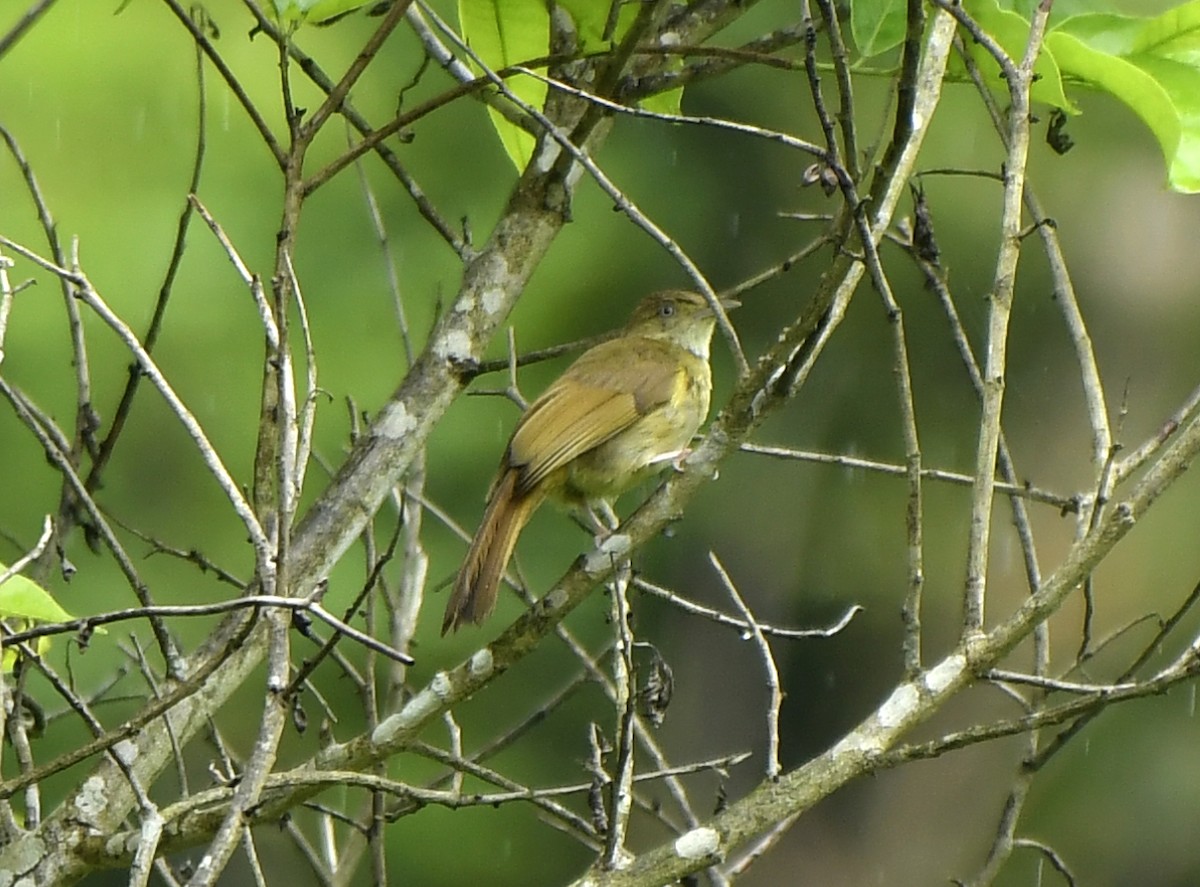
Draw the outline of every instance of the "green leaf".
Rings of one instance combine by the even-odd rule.
[[[373,0],[273,0],[274,9],[277,17],[281,22],[294,23],[306,22],[316,24],[325,22],[367,5]]]
[[[458,0],[460,26],[471,48],[490,69],[495,71],[514,64],[524,63],[547,54],[549,45],[549,17],[544,0]],[[532,135],[490,107],[489,114],[506,152],[518,170],[523,170],[531,158],[536,142]],[[542,81],[522,75],[506,79],[506,86],[522,101],[538,109],[544,105],[547,87]]]
[[[993,38],[1017,64],[1024,55],[1030,32],[1030,21],[1018,14],[1001,8],[997,0],[966,0],[964,7],[986,33]],[[1031,100],[1053,106],[1073,114],[1079,113],[1078,109],[1065,95],[1060,68],[1049,45],[1045,43],[1034,65],[1035,80],[1031,89]],[[971,41],[968,35],[967,42],[976,63],[989,82],[997,89],[1006,90],[999,65],[985,48]]]
[[[683,86],[654,95],[649,96],[639,101],[638,105],[648,111],[666,115],[681,115],[681,104],[683,92]]]
[[[1154,18],[1141,18],[1105,14],[1085,15],[1067,19],[1047,35],[1047,44],[1063,64],[1064,73],[1094,88],[1106,91],[1130,107],[1146,124],[1158,142],[1168,168],[1168,184],[1174,190],[1186,193],[1200,193],[1200,0],[1192,0]]]
[[[907,0],[855,0],[851,7],[851,30],[856,45],[863,58],[868,58],[882,53],[900,44],[905,36],[907,20]]]
[[[605,42],[604,33],[607,26],[611,7],[611,0],[561,0],[559,6],[567,11],[575,24],[581,50],[586,53],[602,51],[620,42],[637,17],[637,3],[622,3],[619,8],[616,25],[609,40]]]
[[[0,617],[16,617],[47,622],[60,622],[69,621],[74,618],[58,604],[48,592],[36,583],[24,576],[17,574],[0,584]],[[0,563],[0,573],[8,569]]]

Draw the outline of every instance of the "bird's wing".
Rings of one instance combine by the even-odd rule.
[[[509,464],[521,470],[520,487],[528,491],[555,470],[625,430],[643,416],[668,402],[681,383],[682,370],[673,345],[645,338],[632,343],[628,338],[600,344],[586,352],[528,408],[514,432],[508,455]]]

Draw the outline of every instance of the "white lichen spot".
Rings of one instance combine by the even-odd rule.
[[[126,764],[131,764],[137,759],[139,752],[137,745],[132,741],[126,739],[117,742],[114,746],[112,750],[119,760]]]
[[[883,751],[883,744],[877,735],[860,730],[856,730],[839,741],[830,752],[834,758],[847,755],[873,755]]]
[[[540,173],[546,173],[552,168],[562,150],[559,144],[553,138],[547,138],[543,143],[540,150],[534,160],[535,169]]]
[[[417,428],[418,422],[415,416],[410,413],[404,402],[400,401],[389,405],[380,416],[377,426],[378,433],[386,438],[396,440],[404,438]]]
[[[440,337],[434,345],[434,352],[440,359],[463,363],[468,362],[471,358],[471,338],[465,330],[455,329],[447,332]]]
[[[472,656],[469,662],[469,668],[471,675],[478,677],[490,675],[494,667],[494,661],[492,653],[489,647],[483,647]]]
[[[605,539],[592,551],[585,558],[584,569],[591,575],[596,575],[611,568],[613,564],[628,552],[631,546],[631,539],[629,535],[616,533],[609,536]]]
[[[423,724],[442,706],[452,687],[449,677],[443,672],[438,672],[427,687],[418,693],[398,712],[382,721],[372,733],[371,742],[377,745],[387,745],[400,733]]]
[[[430,683],[430,689],[440,700],[444,701],[448,699],[453,689],[453,685],[449,675],[445,672],[437,672],[432,679]]]
[[[565,180],[566,185],[569,190],[573,191],[575,187],[584,174],[586,168],[581,164],[574,164],[568,171]]]
[[[455,302],[452,309],[454,313],[465,314],[473,310],[476,304],[474,296],[469,295],[464,295]]]
[[[86,821],[94,820],[104,811],[108,803],[105,781],[100,776],[92,776],[84,782],[77,797],[76,807],[80,818]]]
[[[16,845],[8,848],[7,861],[12,863],[14,870],[21,871],[32,871],[48,852],[46,842],[32,833],[26,833]],[[27,877],[13,882],[12,873],[0,869],[0,887],[21,887],[36,887],[35,882]],[[77,833],[79,830],[69,830]]]
[[[919,700],[919,693],[914,685],[906,682],[898,687],[880,707],[878,711],[878,721],[883,728],[893,728],[903,723],[914,710]]]
[[[675,32],[666,32],[661,35],[659,42],[661,46],[678,46],[681,42],[681,36]]]
[[[480,300],[483,309],[487,314],[492,315],[502,312],[505,305],[505,292],[499,287],[486,289],[482,292]]]
[[[931,693],[940,693],[960,676],[966,666],[966,658],[959,653],[948,657],[928,671],[924,678],[925,685]]]
[[[717,830],[707,827],[701,827],[693,829],[681,836],[675,841],[674,848],[676,854],[681,858],[691,860],[701,859],[715,854],[720,847],[720,838]]]

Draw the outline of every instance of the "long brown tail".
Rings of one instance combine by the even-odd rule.
[[[456,578],[443,620],[442,635],[458,629],[465,620],[479,624],[490,614],[496,603],[499,587],[521,531],[544,497],[545,493],[537,489],[525,496],[517,491],[518,472],[510,468],[495,484],[479,527],[472,541],[463,564]]]

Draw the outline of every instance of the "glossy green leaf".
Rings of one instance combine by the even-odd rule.
[[[524,63],[547,55],[549,44],[549,17],[544,0],[458,0],[459,18],[462,31],[472,49],[491,70],[496,71],[511,65]],[[489,107],[489,114],[506,152],[518,170],[524,169],[532,155],[536,140],[525,130]],[[506,85],[521,101],[540,110],[544,104],[547,88],[542,81],[522,75],[506,78]]]
[[[57,603],[49,592],[33,581],[22,575],[18,574],[0,584],[0,616],[22,618],[47,622],[59,622],[68,621],[74,618]],[[4,565],[0,564],[0,573],[7,569]]]
[[[1142,119],[1158,141],[1168,168],[1168,183],[1173,190],[1189,193],[1200,193],[1200,0],[1193,0],[1151,19],[1102,14],[1080,16],[1068,19],[1047,35],[1047,44],[1062,64],[1065,75],[1109,93],[1128,105]]]
[[[851,30],[855,44],[863,58],[868,58],[877,55],[895,47],[903,41],[906,32],[907,14],[907,0],[855,0],[851,7]]]
[[[569,13],[575,25],[580,47],[583,52],[594,52],[601,51],[621,41],[636,18],[637,14],[637,4],[629,3],[620,4],[616,22],[609,40],[604,40],[604,32],[607,27],[612,3],[608,0],[563,0],[558,4]]]
[[[281,21],[293,23],[306,22],[315,24],[325,22],[369,4],[373,0],[272,0],[277,18]]]
[[[1030,22],[1017,13],[1001,8],[997,0],[966,0],[964,7],[986,33],[994,39],[1015,62],[1019,63],[1024,55],[1029,39]],[[1061,70],[1050,47],[1044,44],[1034,66],[1035,79],[1031,91],[1031,98],[1036,102],[1047,104],[1071,113],[1078,113],[1078,109],[1067,97],[1064,90]],[[1007,90],[999,65],[985,48],[966,37],[967,42],[975,62],[991,84],[999,90]]]

